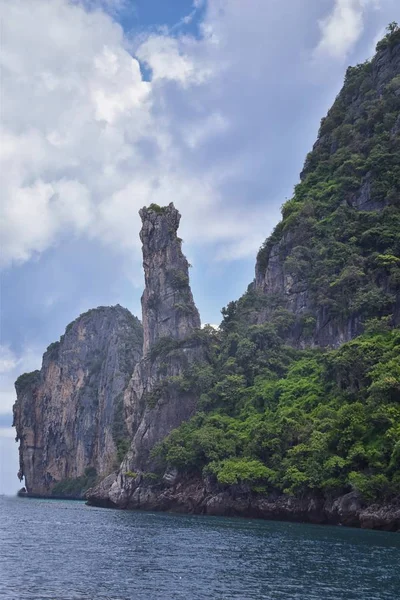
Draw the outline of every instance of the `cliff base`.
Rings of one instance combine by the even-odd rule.
[[[88,505],[125,509],[134,509],[218,516],[241,517],[320,524],[338,525],[396,532],[400,530],[400,501],[387,504],[367,504],[356,491],[331,499],[306,494],[300,498],[286,495],[272,494],[267,496],[254,493],[245,486],[233,486],[226,488],[214,485],[201,479],[187,479],[168,485],[145,485],[132,481],[131,492],[126,490],[124,502],[116,504],[112,499],[112,487],[117,481],[117,474],[112,474],[98,486],[89,490],[86,495]]]

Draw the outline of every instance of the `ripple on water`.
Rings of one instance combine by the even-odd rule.
[[[83,503],[32,499],[0,498],[0,598],[10,600],[231,600],[398,600],[400,596],[400,536],[389,533],[268,521],[117,511],[86,507]]]

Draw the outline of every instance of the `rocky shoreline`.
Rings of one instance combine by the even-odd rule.
[[[285,495],[273,494],[267,496],[254,493],[246,486],[238,486],[222,487],[200,479],[181,480],[170,485],[147,485],[133,480],[130,489],[125,488],[124,497],[113,497],[112,488],[118,486],[116,474],[112,474],[96,487],[87,491],[86,496],[88,505],[132,510],[145,510],[217,516],[240,517],[319,524],[336,525],[396,532],[400,532],[400,499],[396,502],[388,504],[368,504],[354,491],[336,498],[328,499],[309,494],[299,498]]]

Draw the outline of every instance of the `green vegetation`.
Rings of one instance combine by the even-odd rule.
[[[83,498],[85,491],[96,484],[97,480],[97,475],[96,470],[92,467],[85,468],[85,473],[81,477],[66,479],[55,484],[52,490],[52,495],[57,497],[74,498]]]
[[[150,392],[145,392],[144,397],[145,402],[149,408],[153,409],[161,398],[163,394],[163,392],[166,388],[168,384],[167,381],[162,381],[154,386]]]
[[[166,212],[167,208],[168,207],[162,207],[154,203],[152,203],[151,205],[150,203],[149,209],[158,214],[163,214]]]
[[[136,478],[138,474],[135,472],[129,471],[127,471],[124,473],[125,477],[126,477],[134,479]]]
[[[179,311],[184,314],[189,315],[194,313],[195,309],[193,303],[191,302],[181,301],[183,302],[178,302],[174,304],[173,308],[177,311]]]
[[[39,382],[40,374],[40,370],[35,370],[35,371],[23,374],[18,377],[15,383],[15,387],[18,393],[23,393],[27,390],[32,389],[30,388]]]
[[[386,29],[387,32],[383,39],[378,42],[376,49],[378,51],[393,47],[395,44],[400,42],[400,29],[396,21],[392,21]]]
[[[258,269],[265,272],[272,247],[279,242],[280,259],[284,264],[284,271],[306,290],[316,307],[323,308],[328,319],[356,315],[360,320],[392,314],[400,279],[400,157],[400,135],[394,133],[400,109],[400,75],[394,71],[393,78],[377,89],[376,78],[373,62],[366,62],[347,70],[343,88],[326,117],[322,119],[318,140],[306,159],[301,182],[296,186],[293,197],[285,203],[282,209],[283,218],[258,253]],[[400,31],[396,23],[392,23],[384,40],[378,44],[379,49],[400,43]]]
[[[200,412],[173,432],[154,452],[164,466],[168,464],[184,472],[214,477],[221,484],[249,483],[254,491],[278,491],[297,495],[310,490],[327,495],[336,495],[356,488],[369,499],[394,497],[400,493],[400,330],[386,331],[384,322],[382,333],[367,333],[335,350],[327,352],[306,350],[298,351],[284,347],[277,339],[274,345],[267,346],[274,335],[251,328],[248,336],[237,341],[232,333],[222,339],[219,353],[213,366],[197,366],[197,373],[188,373],[186,384],[192,387],[201,379]]]
[[[120,465],[129,448],[129,439],[124,416],[123,393],[120,393],[116,398],[114,402],[114,411],[112,427],[112,436],[117,449],[116,468]]]
[[[57,360],[59,356],[60,341],[59,343],[59,341],[51,343],[47,348],[46,351],[47,357],[51,360]]]
[[[171,353],[172,351],[177,350],[182,346],[183,342],[170,337],[160,337],[157,341],[150,349],[149,353],[149,357],[151,361],[153,361],[160,357],[164,357]]]
[[[307,293],[307,309],[294,316],[280,294],[264,294],[252,285],[240,300],[226,305],[220,330],[204,330],[195,334],[204,346],[208,363],[190,366],[180,377],[170,378],[168,384],[198,394],[198,413],[189,421],[184,423],[152,451],[161,471],[168,466],[190,475],[207,477],[223,486],[243,485],[257,493],[279,492],[298,496],[308,492],[331,498],[355,489],[369,501],[398,498],[400,494],[400,329],[396,329],[400,283],[400,136],[398,132],[400,108],[400,76],[393,68],[393,77],[377,84],[376,63],[367,62],[347,70],[344,86],[321,126],[317,143],[309,154],[293,197],[282,207],[283,218],[258,253],[258,271],[262,274],[267,268],[272,247],[286,275]],[[364,334],[334,350],[293,348],[287,341],[300,340],[305,348],[312,338],[322,310],[325,322],[348,323],[352,319],[363,324]],[[400,43],[400,30],[393,22],[378,49],[391,56],[393,45]],[[387,77],[392,63],[383,71]]]
[[[175,269],[170,269],[167,273],[167,278],[171,286],[175,290],[181,290],[187,288],[189,284],[189,278],[185,272],[181,270]]]

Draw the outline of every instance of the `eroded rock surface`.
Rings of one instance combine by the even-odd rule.
[[[265,495],[253,493],[248,485],[219,486],[206,479],[181,477],[171,485],[160,483],[156,485],[140,482],[141,476],[137,475],[137,482],[132,481],[132,491],[130,495],[125,495],[125,504],[114,503],[112,494],[107,496],[102,506],[157,511],[167,511],[216,516],[243,517],[322,524],[339,525],[389,531],[400,531],[400,503],[368,504],[355,492],[348,493],[333,500],[328,500],[311,494],[305,495],[301,498],[277,494]],[[89,496],[89,501],[99,504],[98,499]]]
[[[373,310],[373,317],[393,315],[393,325],[400,324],[399,286],[397,277],[369,259],[377,249],[384,254],[393,254],[392,242],[381,235],[373,242],[373,231],[384,231],[385,224],[395,219],[400,197],[398,181],[391,175],[400,152],[399,122],[400,98],[400,46],[397,33],[392,42],[379,50],[371,62],[348,68],[344,85],[328,114],[322,121],[318,138],[307,158],[293,197],[283,208],[283,218],[258,254],[253,289],[266,299],[265,305],[253,319],[258,323],[269,321],[277,307],[290,312],[296,318],[286,340],[294,346],[337,347],[362,333],[365,322],[371,317],[371,310],[364,298],[380,297]]]
[[[68,326],[60,341],[50,345],[44,355],[41,370],[21,376],[16,382],[17,400],[14,406],[14,424],[19,442],[20,469],[19,474],[20,479],[25,478],[25,486],[28,494],[43,495],[51,494],[54,485],[64,480],[82,477],[88,469],[102,476],[115,469],[117,462],[117,445],[123,431],[123,394],[135,366],[142,354],[142,325],[128,310],[118,306],[112,307],[101,307],[88,311]]]
[[[144,331],[143,358],[136,366],[131,380],[124,396],[126,423],[132,441],[129,451],[124,459],[112,485],[107,488],[102,484],[88,493],[92,503],[109,504],[125,507],[137,486],[136,473],[151,474],[156,461],[151,454],[152,449],[172,431],[196,412],[197,396],[193,391],[183,391],[176,383],[176,379],[192,364],[203,360],[203,351],[197,335],[201,325],[199,314],[194,302],[189,283],[189,265],[181,249],[181,239],[176,235],[181,216],[172,203],[166,207],[153,206],[141,209],[142,228],[140,235],[143,245],[143,263],[145,275],[145,288],[142,298],[143,327]]]

